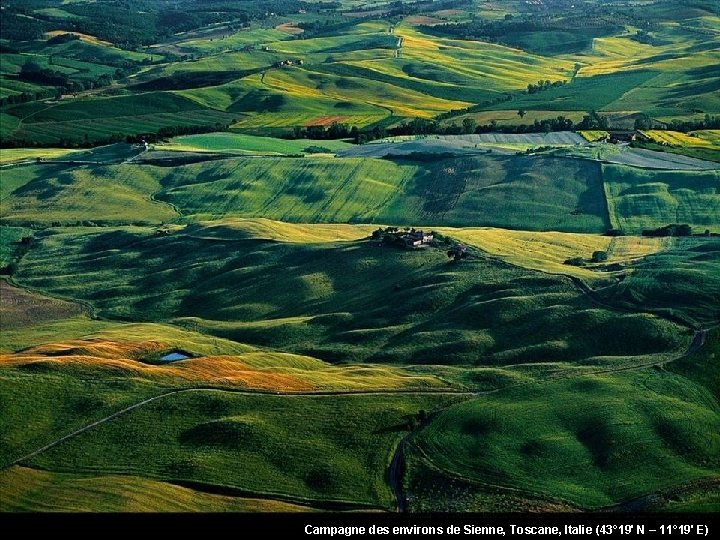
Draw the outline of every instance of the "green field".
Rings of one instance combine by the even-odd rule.
[[[102,174],[109,169],[103,166],[67,167],[63,165],[43,164],[13,168],[3,172],[3,184],[7,183],[13,191],[3,197],[0,208],[4,218],[12,218],[22,222],[35,221],[38,217],[47,222],[53,221],[71,223],[81,220],[95,220],[125,223],[138,222],[158,223],[176,217],[176,212],[168,205],[151,199],[151,194],[159,190],[157,180],[150,175],[142,173],[136,168],[113,167],[112,177]]]
[[[62,157],[72,154],[73,150],[63,149],[55,149],[51,148],[45,149],[4,149],[0,150],[0,164],[36,159],[44,159]]]
[[[165,482],[135,476],[121,475],[86,475],[70,473],[52,473],[24,467],[16,467],[0,473],[0,492],[8,496],[9,504],[3,508],[8,511],[27,512],[47,511],[78,512],[290,512],[308,511],[308,507],[274,500],[245,498],[211,494]]]
[[[155,147],[159,150],[166,150],[196,152],[211,152],[216,153],[273,155],[313,153],[330,153],[349,148],[350,144],[343,141],[334,140],[311,142],[307,140],[291,140],[230,133],[210,133],[212,134],[192,135],[174,138],[170,143]]]
[[[720,321],[719,297],[718,293],[720,285],[720,241],[711,238],[706,240],[684,239],[676,239],[674,248],[653,255],[635,264],[635,271],[619,284],[603,290],[602,297],[624,305],[661,311],[684,319],[696,327],[711,327]]]
[[[720,440],[717,435],[720,428],[717,402],[705,388],[679,376],[653,370],[640,373],[577,377],[570,380],[550,381],[513,388],[452,407],[443,413],[415,438],[412,453],[447,476],[482,486],[503,486],[537,498],[563,501],[582,508],[606,508],[655,491],[674,487],[703,478],[715,478],[720,470]],[[449,502],[444,500],[423,501],[430,493],[419,492],[418,507],[424,503],[435,509]],[[472,499],[466,502],[472,508]]]
[[[25,255],[14,278],[24,285],[88,302],[104,317],[117,320],[168,321],[193,330],[253,345],[277,348],[326,360],[490,365],[547,361],[627,362],[632,355],[642,363],[645,354],[672,354],[686,343],[670,322],[640,314],[617,315],[592,303],[565,278],[520,269],[479,256],[465,264],[453,265],[441,248],[412,252],[378,247],[369,242],[280,243],[218,234],[202,234],[196,227],[188,234],[180,230],[165,236],[143,229],[75,233],[68,231],[43,237],[40,247]],[[643,336],[630,346],[628,335]],[[596,331],[585,334],[578,329],[595,327]]]
[[[717,171],[689,172],[681,171],[655,172],[629,167],[614,165],[602,165],[602,171],[612,226],[630,233],[639,233],[645,229],[654,229],[670,223],[688,223],[699,233],[708,229],[712,232],[720,232],[719,223],[717,217],[720,210],[720,194],[718,190],[720,175]]]
[[[14,261],[18,256],[22,249],[20,242],[23,237],[27,237],[32,235],[32,230],[24,227],[14,227],[0,226],[0,267],[5,267]]]
[[[390,508],[391,494],[384,478],[384,468],[393,446],[407,431],[406,422],[421,410],[431,410],[449,398],[438,396],[372,396],[320,397],[244,396],[222,391],[204,390],[167,396],[73,439],[33,460],[31,465],[58,472],[69,471],[97,474],[128,474],[175,482],[194,482],[234,488],[248,496],[294,501],[326,508],[346,504],[351,508]],[[72,410],[54,408],[52,400],[33,392],[37,417],[57,422],[67,417],[79,418]],[[111,394],[92,388],[74,409],[84,405],[99,416],[105,404],[117,406]],[[15,400],[17,408],[4,415],[3,440],[12,442],[19,438],[9,423],[20,409],[21,401]],[[115,391],[116,399],[139,400],[148,394],[128,386]],[[56,388],[72,389],[72,378],[60,378],[45,391],[46,396]],[[13,377],[5,375],[2,386],[13,385]],[[33,440],[30,433],[22,433],[26,447]],[[193,411],[188,414],[170,414],[179,410]],[[3,458],[17,455],[17,449]],[[12,388],[21,390],[16,381]]]
[[[47,164],[11,169],[5,173],[13,189],[2,201],[3,216],[10,220],[69,223],[72,219],[131,223],[135,222],[158,223],[177,217],[176,211],[202,220],[227,216],[262,217],[299,223],[389,223],[415,225],[489,226],[582,232],[604,232],[608,227],[599,164],[575,160],[547,158],[481,156],[432,161],[313,157],[299,158],[246,158],[218,160],[174,167],[139,165],[78,166],[67,168]],[[206,135],[177,140],[168,149],[234,153],[230,145],[238,144],[243,152],[304,151],[311,146],[323,146],[323,142],[286,141],[230,135]],[[85,193],[104,194],[100,205],[89,203]],[[342,150],[343,142],[330,143],[328,151]]]

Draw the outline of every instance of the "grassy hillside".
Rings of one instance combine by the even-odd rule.
[[[193,481],[237,488],[249,495],[289,497],[312,503],[348,501],[362,508],[390,508],[391,493],[385,481],[386,467],[394,445],[407,431],[407,423],[420,409],[431,410],[448,398],[415,396],[284,397],[278,396],[244,396],[215,391],[199,391],[171,396],[147,405],[78,437],[32,460],[33,465],[59,472],[68,470],[108,474],[118,473],[140,475],[157,479]],[[168,414],[182,409],[186,414]]]
[[[160,325],[117,325],[113,330],[97,332],[82,339],[49,343],[29,348],[12,355],[0,356],[0,365],[7,370],[14,368],[59,376],[71,375],[77,377],[100,379],[122,376],[173,388],[186,388],[209,387],[270,393],[318,393],[339,392],[356,393],[379,392],[445,392],[458,393],[459,380],[451,384],[435,375],[410,369],[374,365],[354,366],[333,366],[312,357],[257,349],[225,340],[199,339],[191,332]],[[189,359],[172,362],[163,362],[162,357],[177,349],[182,351]],[[136,337],[140,332],[148,337],[141,341]],[[232,353],[218,353],[221,348]]]
[[[55,473],[24,467],[14,467],[0,473],[0,493],[2,497],[4,511],[21,512],[241,512],[290,512],[309,511],[311,507],[293,504],[270,499],[257,499],[218,495],[137,476],[121,475],[87,475],[68,473]]]
[[[0,164],[3,164],[12,162],[39,159],[57,158],[71,155],[75,151],[68,149],[51,149],[33,149],[25,148],[23,149],[4,149],[0,150]]]
[[[281,155],[285,154],[320,153],[324,152],[331,153],[353,146],[346,142],[337,140],[319,141],[276,139],[278,138],[260,137],[235,133],[209,133],[211,134],[192,135],[173,138],[170,143],[156,146],[158,150],[164,150],[237,154]]]
[[[128,378],[121,380],[85,380],[62,376],[43,376],[41,371],[33,373],[31,368],[18,374],[3,368],[0,373],[0,385],[2,389],[4,413],[0,419],[0,431],[3,443],[0,447],[0,463],[5,466],[22,456],[41,447],[70,432],[158,392],[149,385]],[[33,422],[20,421],[32,407],[33,413]]]
[[[15,187],[11,193],[3,194],[0,210],[4,218],[22,221],[36,221],[74,223],[81,220],[92,220],[113,221],[122,223],[141,222],[157,223],[171,219],[177,215],[169,205],[152,200],[151,194],[161,189],[157,180],[139,168],[94,166],[70,167],[63,165],[42,164],[14,168],[3,171],[3,182]]]
[[[535,273],[478,256],[459,264],[450,263],[443,248],[414,252],[378,247],[372,242],[296,244],[241,239],[229,240],[215,231],[205,237],[192,228],[189,235],[181,231],[161,236],[150,230],[120,230],[81,234],[64,233],[48,235],[23,259],[16,277],[19,283],[90,302],[104,316],[117,319],[151,321],[172,320],[191,329],[247,343],[281,349],[329,360],[456,364],[500,364],[545,361],[570,361],[601,356],[615,357],[595,361],[626,361],[629,356],[668,353],[684,346],[685,340],[670,323],[645,315],[619,314],[600,308],[582,295],[566,278]]]
[[[22,239],[32,236],[33,230],[22,227],[12,227],[0,226],[0,268],[7,269],[8,266],[19,258],[24,253],[26,246],[21,243]]]
[[[685,223],[691,225],[696,232],[702,232],[708,228],[712,232],[720,232],[718,217],[720,210],[720,173],[716,171],[699,172],[693,171],[652,172],[640,169],[615,165],[602,165],[602,171],[612,226],[632,233],[638,233],[645,229],[654,229],[672,223]]]
[[[572,233],[515,231],[502,229],[482,228],[440,228],[441,232],[470,245],[475,246],[492,255],[500,257],[516,265],[535,270],[556,274],[573,275],[588,280],[602,280],[607,278],[593,266],[587,267],[572,266],[565,264],[566,260],[579,257],[589,261],[594,251],[606,251],[609,263],[620,263],[638,258],[663,249],[665,242],[659,238],[617,237]]]
[[[587,162],[557,159],[488,156],[434,161],[424,164],[423,170],[389,206],[388,217],[416,215],[415,222],[438,224],[475,226],[494,225],[509,228],[544,230],[548,229],[581,232],[604,232],[608,227],[603,198],[601,181],[597,164]]]
[[[720,191],[720,68],[720,12],[714,0],[600,1],[358,0],[156,1],[3,0],[0,76],[0,512],[5,511],[382,511],[437,512],[716,511],[720,506]],[[388,227],[433,231],[435,240],[413,250]],[[640,234],[674,223],[690,225],[695,236],[657,237]],[[632,144],[610,142],[618,131],[646,127]],[[342,131],[346,140],[324,139]]]
[[[197,125],[209,126],[230,124],[237,115],[208,109],[191,100],[175,94],[155,92],[138,95],[64,100],[54,104],[36,101],[6,108],[5,113],[20,120],[13,131],[2,135],[11,141],[45,145],[85,144],[144,133],[154,133],[164,127],[188,126]]]
[[[439,468],[449,477],[482,485],[511,487],[539,498],[560,499],[585,508],[607,507],[654,491],[677,486],[702,478],[716,477],[720,471],[720,451],[718,403],[707,390],[679,376],[658,370],[639,373],[577,377],[571,380],[558,380],[512,388],[452,407],[441,414],[415,438],[411,452],[421,452],[422,459]],[[449,503],[439,499],[438,506]]]
[[[603,232],[609,228],[598,164],[586,161],[550,158],[482,156],[426,161],[417,156],[401,160],[311,157],[301,158],[226,159],[173,167],[143,165],[67,166],[43,164],[11,169],[3,173],[10,188],[2,200],[2,215],[11,221],[73,223],[78,220],[124,223],[157,223],[172,220],[178,213],[200,219],[216,219],[224,216],[259,217],[300,223],[385,223],[414,225],[487,226],[580,232]],[[236,142],[250,151],[288,150],[315,143],[294,141],[278,143],[258,138],[229,136],[193,136],[190,143],[225,152]]]
[[[175,205],[185,214],[195,214],[215,216],[230,215],[260,217],[299,222],[372,222],[381,210],[417,169],[413,166],[398,165],[388,161],[355,159],[331,160],[323,158],[294,159],[288,158],[256,159],[224,160],[209,164],[204,163],[170,170],[160,169],[151,172],[162,174],[163,191],[157,197]]]
[[[634,270],[626,279],[614,286],[602,290],[601,297],[618,304],[636,308],[640,307],[658,310],[686,319],[692,324],[703,327],[716,325],[720,320],[720,243],[716,238],[703,239],[677,239],[674,248],[650,256],[633,264]]]

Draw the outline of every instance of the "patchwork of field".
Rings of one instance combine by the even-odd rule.
[[[15,222],[73,223],[77,220],[122,223],[160,223],[186,214],[200,220],[225,216],[262,217],[300,223],[383,223],[464,226],[496,226],[508,228],[601,233],[612,227],[634,233],[675,222],[691,224],[697,231],[716,230],[718,171],[693,170],[686,162],[709,164],[689,158],[634,148],[600,157],[606,162],[627,161],[622,156],[641,156],[647,163],[672,169],[667,163],[686,170],[662,171],[557,157],[480,155],[452,158],[439,154],[430,162],[414,151],[400,160],[348,158],[234,158],[171,167],[125,164],[92,165],[32,164],[4,170],[3,217]],[[166,149],[197,152],[250,153],[314,151],[351,153],[342,142],[305,146],[308,141],[288,141],[229,134],[191,136],[178,139]],[[134,155],[118,147],[108,147],[104,153],[76,154],[76,160],[112,160]],[[362,145],[361,150],[409,145],[422,147],[433,138],[416,141]],[[88,199],[89,193],[96,194],[101,204]],[[663,161],[656,156],[673,156]],[[588,158],[597,150],[589,149]]]
[[[310,124],[320,118],[338,116],[351,125],[366,128],[386,118],[428,117],[457,110],[458,114],[446,123],[471,117],[484,124],[494,120],[502,124],[528,123],[560,114],[577,121],[590,109],[613,113],[637,110],[666,117],[691,115],[696,110],[713,110],[715,74],[705,68],[712,59],[707,46],[707,26],[687,27],[682,37],[692,44],[678,49],[678,31],[668,26],[658,27],[658,45],[643,44],[626,36],[578,36],[555,31],[556,42],[547,44],[548,32],[518,34],[504,45],[478,40],[449,39],[429,32],[429,28],[412,19],[393,28],[381,21],[346,24],[340,34],[298,39],[285,31],[257,26],[239,30],[219,26],[177,37],[144,53],[125,51],[103,41],[75,32],[80,39],[52,42],[66,31],[50,32],[48,42],[39,42],[16,54],[4,54],[3,91],[17,93],[38,87],[15,77],[27,58],[79,78],[112,74],[119,63],[143,67],[122,84],[138,94],[114,98],[98,123],[78,120],[75,110],[89,110],[106,99],[73,100],[79,106],[51,105],[52,121],[40,112],[27,119],[27,103],[3,112],[23,120],[17,127],[4,121],[3,138],[42,144],[77,143],[189,125],[232,124],[238,129],[271,133]],[[178,115],[172,99],[181,95],[193,101],[203,114]],[[564,85],[531,95],[523,90],[539,81],[567,81]],[[191,56],[193,61],[164,62],[158,53]],[[593,43],[591,48],[575,51],[566,48],[575,43]],[[146,90],[162,91],[165,100],[149,99]],[[291,19],[276,23],[277,28],[297,28]],[[303,64],[277,68],[276,63],[289,59]],[[463,109],[480,104],[486,109],[462,115]],[[515,114],[524,108],[527,119]],[[691,53],[694,62],[683,60]]]
[[[75,223],[76,219],[120,223],[160,223],[182,215],[204,220],[223,216],[260,217],[299,223],[370,223],[423,224],[457,226],[491,226],[579,232],[603,232],[609,228],[599,164],[571,159],[485,155],[430,161],[311,157],[301,158],[278,157],[221,159],[174,167],[128,164],[67,166],[46,164],[10,169],[5,173],[13,189],[3,198],[1,207],[5,219],[15,222]],[[257,144],[257,139],[241,139],[250,144]],[[102,200],[101,204],[90,203],[96,196]],[[273,141],[260,141],[261,146]]]

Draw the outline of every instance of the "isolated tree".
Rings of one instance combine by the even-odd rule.
[[[519,109],[517,112],[517,113],[520,118],[524,118],[525,114],[526,116],[526,111],[523,109]]]
[[[599,251],[594,251],[592,255],[592,262],[597,263],[603,262],[607,261],[608,257],[607,252],[605,251],[597,250]]]
[[[573,257],[575,258],[571,258],[564,261],[564,264],[568,265],[577,266],[585,266],[586,264],[585,260],[581,257]]]

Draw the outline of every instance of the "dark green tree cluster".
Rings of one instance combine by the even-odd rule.
[[[599,115],[596,111],[592,110],[589,114],[584,116],[581,122],[574,126],[576,130],[607,130],[609,126],[609,121],[607,117]]]
[[[527,90],[527,94],[533,94],[545,91],[553,88],[557,88],[565,85],[568,82],[565,80],[559,80],[555,81],[545,80],[541,80],[536,84],[528,83]]]
[[[642,236],[659,237],[683,237],[692,235],[692,227],[687,224],[671,224],[655,229],[642,230]]]

